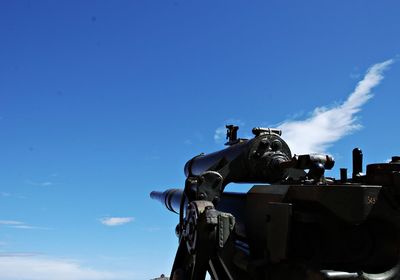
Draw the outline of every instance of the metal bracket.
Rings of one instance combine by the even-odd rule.
[[[215,205],[219,202],[221,194],[223,190],[222,184],[223,180],[222,176],[217,172],[213,171],[208,171],[198,176],[197,185],[196,200],[205,200],[213,202]]]
[[[224,247],[234,228],[235,224],[235,217],[232,215],[228,213],[219,212],[218,219],[218,231],[217,235],[218,241],[218,245],[221,249],[222,248]]]

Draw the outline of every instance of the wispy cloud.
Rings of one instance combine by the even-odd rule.
[[[52,230],[52,228],[47,227],[43,227],[27,225],[24,224],[22,225],[9,226],[9,227],[17,229],[36,230]]]
[[[0,226],[5,226],[9,228],[22,229],[30,229],[47,230],[51,230],[51,228],[34,226],[26,224],[26,223],[20,221],[10,220],[0,220]]]
[[[225,126],[222,126],[217,128],[214,134],[214,140],[217,142],[221,142],[225,139],[226,135],[226,130]]]
[[[304,120],[289,120],[282,123],[279,127],[283,132],[283,136],[291,148],[292,152],[298,154],[318,152],[325,152],[330,145],[343,137],[353,132],[361,127],[357,120],[356,114],[360,111],[362,106],[373,96],[371,90],[379,84],[384,77],[383,72],[395,61],[391,59],[371,66],[361,81],[359,81],[355,89],[344,102],[331,108],[321,107],[315,108],[310,117]]]
[[[2,192],[0,192],[0,197],[6,198],[10,198],[25,199],[26,197],[22,195],[14,193]]]
[[[34,186],[47,187],[54,185],[54,183],[49,181],[40,182],[36,182],[31,180],[27,180],[26,183]]]
[[[1,259],[1,258],[10,257],[31,257],[40,256],[40,254],[39,253],[31,252],[3,252],[1,253],[0,254],[0,261]]]
[[[76,261],[39,256],[32,254],[0,254],[0,274],[2,280],[51,280],[55,279],[62,280],[91,280],[128,279],[114,272],[102,271],[87,267],[85,267],[80,263]]]
[[[11,220],[0,220],[0,225],[13,225],[11,226],[19,225],[23,225],[24,223],[19,221]]]
[[[103,225],[110,226],[118,226],[126,224],[134,221],[134,217],[104,217],[106,218],[101,218],[100,221]]]

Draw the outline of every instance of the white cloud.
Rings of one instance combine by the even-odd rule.
[[[279,127],[283,132],[283,137],[288,143],[293,153],[300,154],[325,152],[330,145],[344,136],[360,128],[360,124],[358,124],[356,115],[361,109],[361,108],[372,96],[371,90],[379,84],[383,78],[383,71],[387,69],[395,60],[391,59],[372,66],[367,72],[363,79],[359,81],[355,89],[343,103],[331,108],[321,107],[315,108],[310,117],[304,120],[286,121],[282,123]]]
[[[0,220],[0,225],[6,225],[10,226],[23,225],[24,223],[19,221],[11,220]]]
[[[132,217],[107,217],[100,219],[100,222],[105,225],[108,226],[117,226],[129,223],[134,221],[134,218]]]
[[[52,228],[44,227],[33,226],[24,224],[20,225],[9,226],[9,227],[17,229],[24,229],[31,230],[29,229],[35,230],[33,229],[42,230],[52,230]]]
[[[62,280],[98,280],[121,279],[121,275],[117,275],[116,273],[104,271],[100,271],[92,268],[84,267],[78,262],[69,260],[51,258],[29,254],[2,254],[0,257],[0,274],[2,280],[55,280],[53,279]]]
[[[226,135],[226,127],[224,126],[220,126],[222,127],[218,127],[215,132],[214,136],[214,140],[219,143],[220,142],[221,142],[225,139]]]
[[[46,230],[50,230],[50,228],[44,227],[32,226],[20,221],[10,220],[0,220],[0,224],[9,228],[22,229],[35,229]]]

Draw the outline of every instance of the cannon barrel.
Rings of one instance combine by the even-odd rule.
[[[241,139],[237,142],[222,150],[208,154],[201,154],[191,159],[185,164],[184,171],[186,177],[194,176],[198,176],[207,171],[215,171],[221,174],[223,178],[223,186],[232,182],[239,183],[273,183],[282,179],[285,174],[285,172],[280,163],[291,160],[291,152],[287,144],[274,129],[267,132],[260,133],[254,138],[249,140],[245,139]]]
[[[238,234],[244,236],[245,232],[244,227],[246,200],[247,193],[225,192],[221,195],[221,201],[216,205],[216,209],[220,211],[232,213],[236,217],[237,230]],[[163,192],[157,191],[153,191],[149,194],[151,198],[158,201],[166,207],[170,211],[179,214],[180,204],[183,193],[183,191],[179,189],[169,189]]]
[[[150,192],[150,197],[155,200],[157,200],[161,203],[170,211],[179,214],[180,205],[183,191],[179,189],[169,189],[163,192],[155,191]]]

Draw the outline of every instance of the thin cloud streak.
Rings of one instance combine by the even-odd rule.
[[[10,228],[20,229],[31,230],[54,230],[51,228],[47,227],[43,227],[33,226],[22,224],[23,225],[7,226]]]
[[[31,230],[35,229],[42,230],[51,230],[51,228],[34,226],[26,224],[26,223],[20,221],[10,220],[0,220],[0,226],[5,226],[9,228],[20,229],[26,229]]]
[[[24,223],[20,221],[10,220],[0,220],[0,225],[15,226],[20,225],[24,225]]]
[[[27,180],[26,183],[34,186],[45,187],[49,187],[54,185],[54,183],[49,181],[41,182],[37,182],[29,180]]]
[[[11,254],[0,255],[0,271],[1,279],[6,280],[51,280],[55,279],[62,280],[95,280],[122,279],[121,275],[112,272],[95,270],[96,269],[84,267],[79,263],[75,261],[31,255]],[[128,278],[122,277],[125,279],[130,279]]]
[[[357,118],[356,114],[360,111],[362,106],[373,96],[371,90],[379,84],[384,77],[383,73],[395,60],[390,59],[376,64],[369,68],[363,79],[359,81],[355,89],[343,103],[331,108],[322,107],[318,107],[312,112],[311,117],[304,120],[287,120],[278,126],[283,132],[283,137],[287,142],[291,148],[292,152],[297,154],[318,153],[324,153],[330,145],[345,136],[361,128],[361,124],[357,123]]]
[[[100,221],[103,225],[110,226],[118,226],[126,224],[134,221],[134,218],[132,217],[108,217],[100,219]]]

